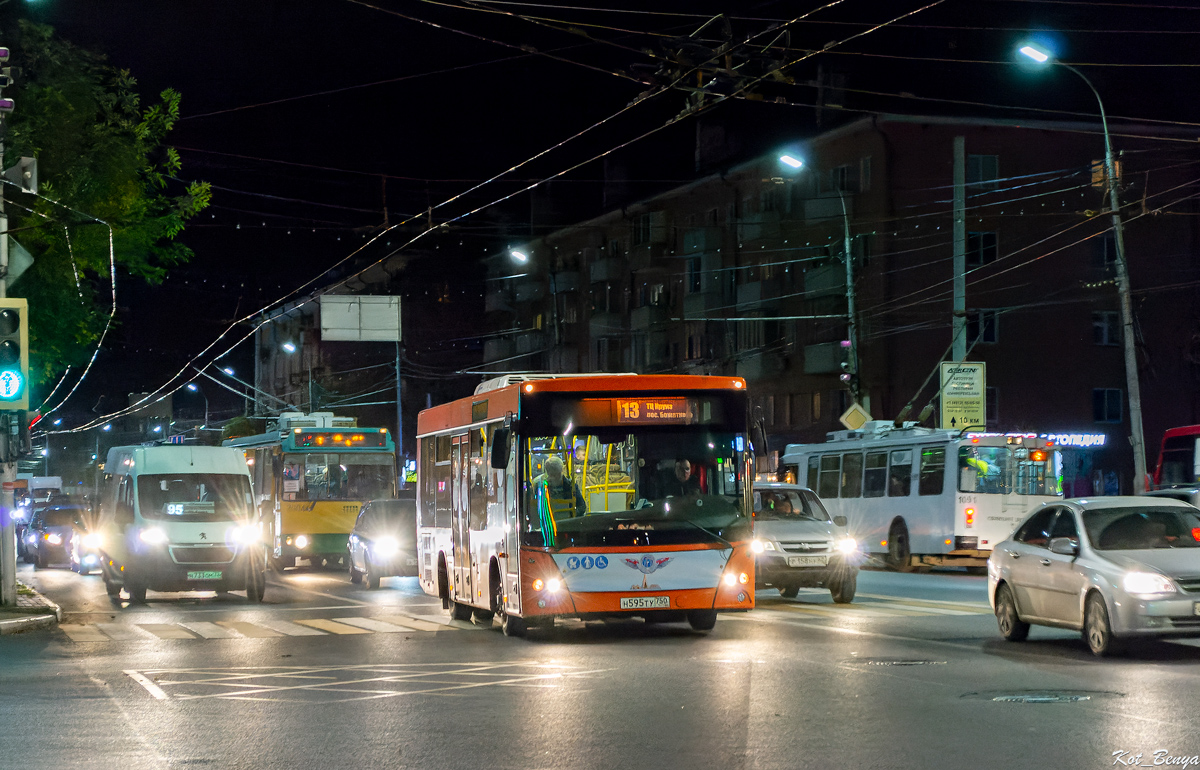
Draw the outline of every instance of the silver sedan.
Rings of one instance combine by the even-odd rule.
[[[997,544],[988,562],[989,596],[1002,637],[1011,641],[1025,640],[1031,624],[1077,629],[1095,655],[1116,654],[1131,638],[1151,636],[1200,636],[1200,511],[1185,503],[1160,497],[1102,497],[1048,502],[1036,509],[1007,540]]]

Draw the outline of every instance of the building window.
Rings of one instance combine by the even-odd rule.
[[[764,333],[764,323],[761,321],[750,321],[737,324],[738,330],[738,336],[739,352],[748,352],[755,351],[763,345]]]
[[[666,294],[664,284],[654,284],[649,287],[649,305],[657,307],[661,307],[666,306]]]
[[[701,324],[688,324],[687,329],[687,338],[686,359],[691,360],[698,359],[703,357],[703,338],[700,330]]]
[[[999,176],[997,155],[967,155],[966,184],[978,190],[992,190],[997,189]]]
[[[765,425],[771,427],[775,426],[775,414],[774,410],[775,404],[775,400],[774,396],[767,396],[763,398],[761,403],[763,420]]]
[[[622,254],[622,248],[619,240],[609,240],[607,247],[607,253],[608,257],[613,258],[620,257]]]
[[[1095,260],[1095,266],[1101,268],[1111,268],[1115,263],[1117,259],[1116,243],[1114,233],[1110,231],[1103,234],[1096,239]]]
[[[1122,419],[1122,411],[1123,393],[1121,389],[1109,388],[1095,388],[1093,392],[1093,416],[1095,422],[1110,423],[1120,423]]]
[[[689,294],[700,293],[702,286],[702,279],[701,260],[698,256],[686,259],[684,283],[685,293]]]
[[[1093,329],[1093,340],[1096,345],[1114,346],[1120,344],[1120,328],[1119,313],[1115,311],[1099,311],[1092,313]]]
[[[632,231],[631,242],[633,246],[637,246],[649,244],[651,239],[651,215],[647,213],[634,218],[632,222]]]
[[[831,189],[835,191],[852,192],[859,192],[859,166],[846,164],[833,168],[830,173],[830,179]]]
[[[966,267],[979,267],[996,261],[998,254],[997,232],[968,232],[966,248]]]
[[[967,318],[967,344],[973,344],[977,342],[987,344],[993,344],[998,343],[999,312],[995,310],[980,309],[971,311]]]
[[[998,388],[989,386],[985,391],[985,415],[986,424],[989,430],[994,430],[998,428],[999,422],[999,397]]]
[[[815,423],[820,421],[822,417],[821,392],[813,392],[811,398],[811,422]]]

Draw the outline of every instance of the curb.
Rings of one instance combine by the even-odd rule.
[[[24,583],[18,583],[24,588],[28,589],[33,595],[25,600],[23,607],[21,601],[22,597],[18,595],[18,606],[14,608],[9,608],[16,617],[0,619],[0,635],[7,635],[32,630],[53,627],[62,621],[62,608]]]
[[[4,620],[0,620],[0,635],[8,635],[36,629],[51,628],[57,625],[59,621],[58,613],[52,614],[30,615],[26,617]]]

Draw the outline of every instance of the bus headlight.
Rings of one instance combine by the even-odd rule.
[[[723,578],[726,585],[731,586],[735,586],[737,583],[737,576],[732,573],[726,573]]]
[[[562,587],[562,583],[557,579],[552,579],[546,580],[546,590],[550,593],[557,593]]]
[[[298,549],[302,549],[306,548],[309,544],[309,538],[305,535],[301,534],[296,536],[294,540],[294,544]]]
[[[852,538],[847,537],[840,539],[836,542],[836,549],[843,554],[849,554],[854,553],[857,549],[857,542]]]
[[[395,555],[399,550],[399,541],[394,537],[386,536],[378,539],[373,542],[371,550],[377,555],[381,557],[389,557]]]
[[[143,542],[150,544],[162,544],[167,542],[168,538],[166,532],[162,529],[158,527],[151,527],[140,530],[139,537]]]
[[[83,535],[80,541],[81,545],[85,548],[94,549],[101,547],[103,542],[102,536],[98,533],[92,532]]]

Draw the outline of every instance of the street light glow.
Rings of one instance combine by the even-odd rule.
[[[520,263],[524,263],[528,261],[528,255],[518,250],[512,250],[510,253],[513,259]]]
[[[785,154],[779,158],[780,162],[794,169],[800,169],[803,165],[803,161],[793,156]]]
[[[284,351],[290,354],[296,352],[296,346],[292,341],[287,341],[281,346]]]
[[[233,376],[235,373],[234,369],[230,367],[225,367],[221,370],[228,375]]]
[[[194,392],[198,390],[198,386],[194,383],[188,383],[186,387],[190,391]]]
[[[105,431],[110,431],[111,429],[111,425],[109,424],[105,424],[102,429]]]
[[[1018,49],[1020,53],[1040,64],[1044,64],[1051,58],[1049,52],[1042,48],[1033,44],[1027,44]]]

